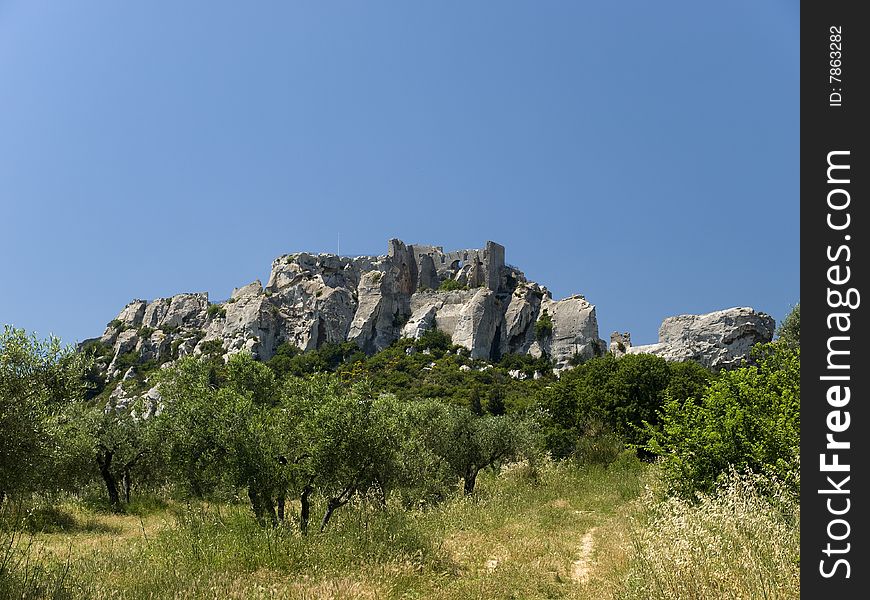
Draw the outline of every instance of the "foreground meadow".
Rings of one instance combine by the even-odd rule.
[[[14,529],[10,506],[5,506],[0,596],[28,598],[439,598],[799,598],[797,508],[788,498],[776,504],[755,494],[747,479],[735,477],[715,495],[694,504],[658,499],[656,469],[625,453],[608,467],[546,462],[540,466],[514,465],[483,474],[475,497],[457,497],[430,509],[418,511],[358,504],[337,515],[327,531],[302,536],[295,527],[260,528],[245,503],[212,505],[152,501],[133,505],[121,516],[70,502],[51,508],[30,508]]]

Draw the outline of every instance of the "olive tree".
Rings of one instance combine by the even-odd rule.
[[[289,382],[284,403],[285,417],[299,425],[295,461],[297,468],[294,480],[301,484],[301,528],[306,529],[310,513],[310,494],[316,489],[325,497],[326,504],[319,530],[324,530],[335,512],[356,496],[375,495],[382,504],[401,470],[400,442],[402,437],[401,410],[392,396],[377,397],[366,382],[344,387],[334,376],[314,376],[307,380]]]
[[[514,416],[477,416],[467,409],[459,408],[452,408],[448,411],[439,451],[445,459],[453,474],[463,480],[463,491],[467,496],[473,493],[478,475],[483,469],[519,458],[533,449],[534,445],[530,425]]]
[[[50,491],[62,486],[68,479],[65,473],[58,472],[58,465],[62,464],[69,444],[78,439],[71,432],[75,425],[70,418],[70,407],[81,401],[84,393],[84,376],[89,364],[89,357],[61,344],[55,336],[42,341],[21,329],[5,326],[0,336],[0,503],[9,495],[22,495],[37,491]]]
[[[232,356],[226,367],[224,385],[218,388],[210,374],[210,365],[193,357],[185,357],[162,375],[161,394],[165,407],[160,416],[162,434],[168,447],[167,458],[171,470],[193,495],[203,497],[220,488],[245,488],[255,516],[260,523],[274,523],[283,516],[283,500],[288,484],[288,461],[285,455],[285,438],[288,433],[280,411],[270,405],[276,402],[272,371],[246,354]]]
[[[133,484],[137,468],[148,463],[148,459],[153,457],[160,445],[154,427],[154,418],[147,418],[147,411],[142,409],[143,400],[139,400],[129,406],[119,406],[114,403],[91,406],[81,413],[78,420],[80,431],[87,436],[89,447],[90,461],[95,461],[107,493],[109,504],[114,511],[122,511],[122,502],[130,503]]]

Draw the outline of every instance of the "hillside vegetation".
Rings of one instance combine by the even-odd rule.
[[[0,597],[125,598],[798,598],[798,522],[799,346],[791,341],[756,347],[752,364],[716,375],[693,363],[669,363],[650,354],[591,358],[555,379],[546,360],[508,354],[495,366],[472,358],[435,330],[418,340],[402,339],[371,357],[346,344],[303,353],[285,346],[266,364],[239,353],[224,363],[218,350],[163,366],[145,365],[159,384],[161,399],[112,405],[93,366],[99,347],[79,352],[7,327],[0,341]],[[141,373],[129,380],[131,390],[142,384]]]

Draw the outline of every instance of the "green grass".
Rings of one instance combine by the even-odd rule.
[[[539,466],[517,465],[482,474],[473,497],[456,496],[429,509],[405,510],[391,503],[386,509],[362,502],[339,509],[326,532],[302,536],[293,522],[273,529],[257,527],[246,505],[142,502],[134,514],[114,515],[68,502],[44,513],[22,533],[0,526],[2,548],[12,540],[8,569],[0,572],[0,597],[61,598],[576,598],[718,597],[714,595],[650,595],[643,579],[644,562],[674,533],[672,514],[686,515],[695,509],[721,521],[728,513],[703,504],[677,509],[650,496],[645,489],[656,481],[656,469],[623,455],[609,467],[546,462]],[[742,559],[722,562],[697,571],[707,577],[724,570],[735,580],[767,578],[766,590],[797,574],[796,564],[760,560],[765,567],[756,569]],[[774,536],[777,552],[790,558],[796,550],[793,537]],[[732,544],[736,539],[730,535],[703,538],[707,544]],[[673,581],[698,579],[697,573],[670,573]],[[784,577],[770,571],[770,566],[786,568]],[[793,586],[773,598],[790,597]],[[773,524],[763,534],[784,530]],[[739,523],[724,530],[743,531]],[[748,521],[755,528],[768,521]],[[314,517],[322,510],[322,503],[315,505]],[[753,514],[763,505],[753,504]]]

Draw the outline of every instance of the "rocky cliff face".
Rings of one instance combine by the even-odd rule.
[[[746,307],[737,307],[700,315],[681,315],[664,319],[659,331],[659,343],[655,344],[631,347],[629,335],[614,333],[611,337],[611,351],[617,353],[652,353],[672,361],[693,360],[715,370],[737,366],[749,357],[751,348],[757,343],[771,342],[776,324],[771,316]]]
[[[227,302],[210,303],[206,293],[181,294],[168,298],[131,301],[109,325],[99,340],[114,349],[107,375],[110,380],[123,374],[130,365],[152,360],[162,363],[219,346],[225,355],[245,350],[262,360],[270,359],[279,345],[286,342],[306,351],[328,343],[353,342],[369,354],[385,348],[400,337],[416,338],[434,327],[450,335],[454,343],[468,349],[474,358],[497,360],[508,352],[552,356],[557,368],[564,368],[575,354],[585,359],[603,353],[607,346],[599,339],[595,307],[579,295],[555,302],[547,289],[527,280],[521,271],[504,263],[504,247],[490,241],[481,249],[446,252],[440,247],[403,244],[400,240],[390,240],[387,255],[349,258],[328,254],[301,253],[282,256],[275,260],[266,286],[257,281],[234,290]],[[542,316],[549,326],[535,328]]]
[[[521,271],[504,263],[504,247],[488,241],[484,248],[449,252],[435,246],[407,245],[394,238],[384,256],[342,257],[330,254],[299,253],[282,256],[273,261],[270,278],[264,287],[259,280],[236,289],[226,302],[210,303],[206,293],[187,293],[151,301],[135,300],[125,306],[99,339],[108,348],[107,380],[130,376],[130,366],[165,364],[185,355],[217,352],[226,356],[248,350],[256,358],[267,361],[284,342],[308,351],[330,343],[354,342],[368,354],[382,350],[401,337],[418,338],[433,328],[448,334],[454,343],[468,349],[472,357],[496,361],[509,352],[551,357],[557,372],[569,367],[573,358],[586,359],[606,353],[607,345],[599,337],[595,307],[580,294],[555,301],[547,288],[527,280]],[[613,333],[609,349],[613,354],[652,353],[670,360],[694,360],[714,369],[732,368],[746,359],[753,344],[772,340],[774,319],[750,308],[734,308],[701,315],[683,315],[666,319],[661,326],[658,344],[632,347],[629,333]]]

